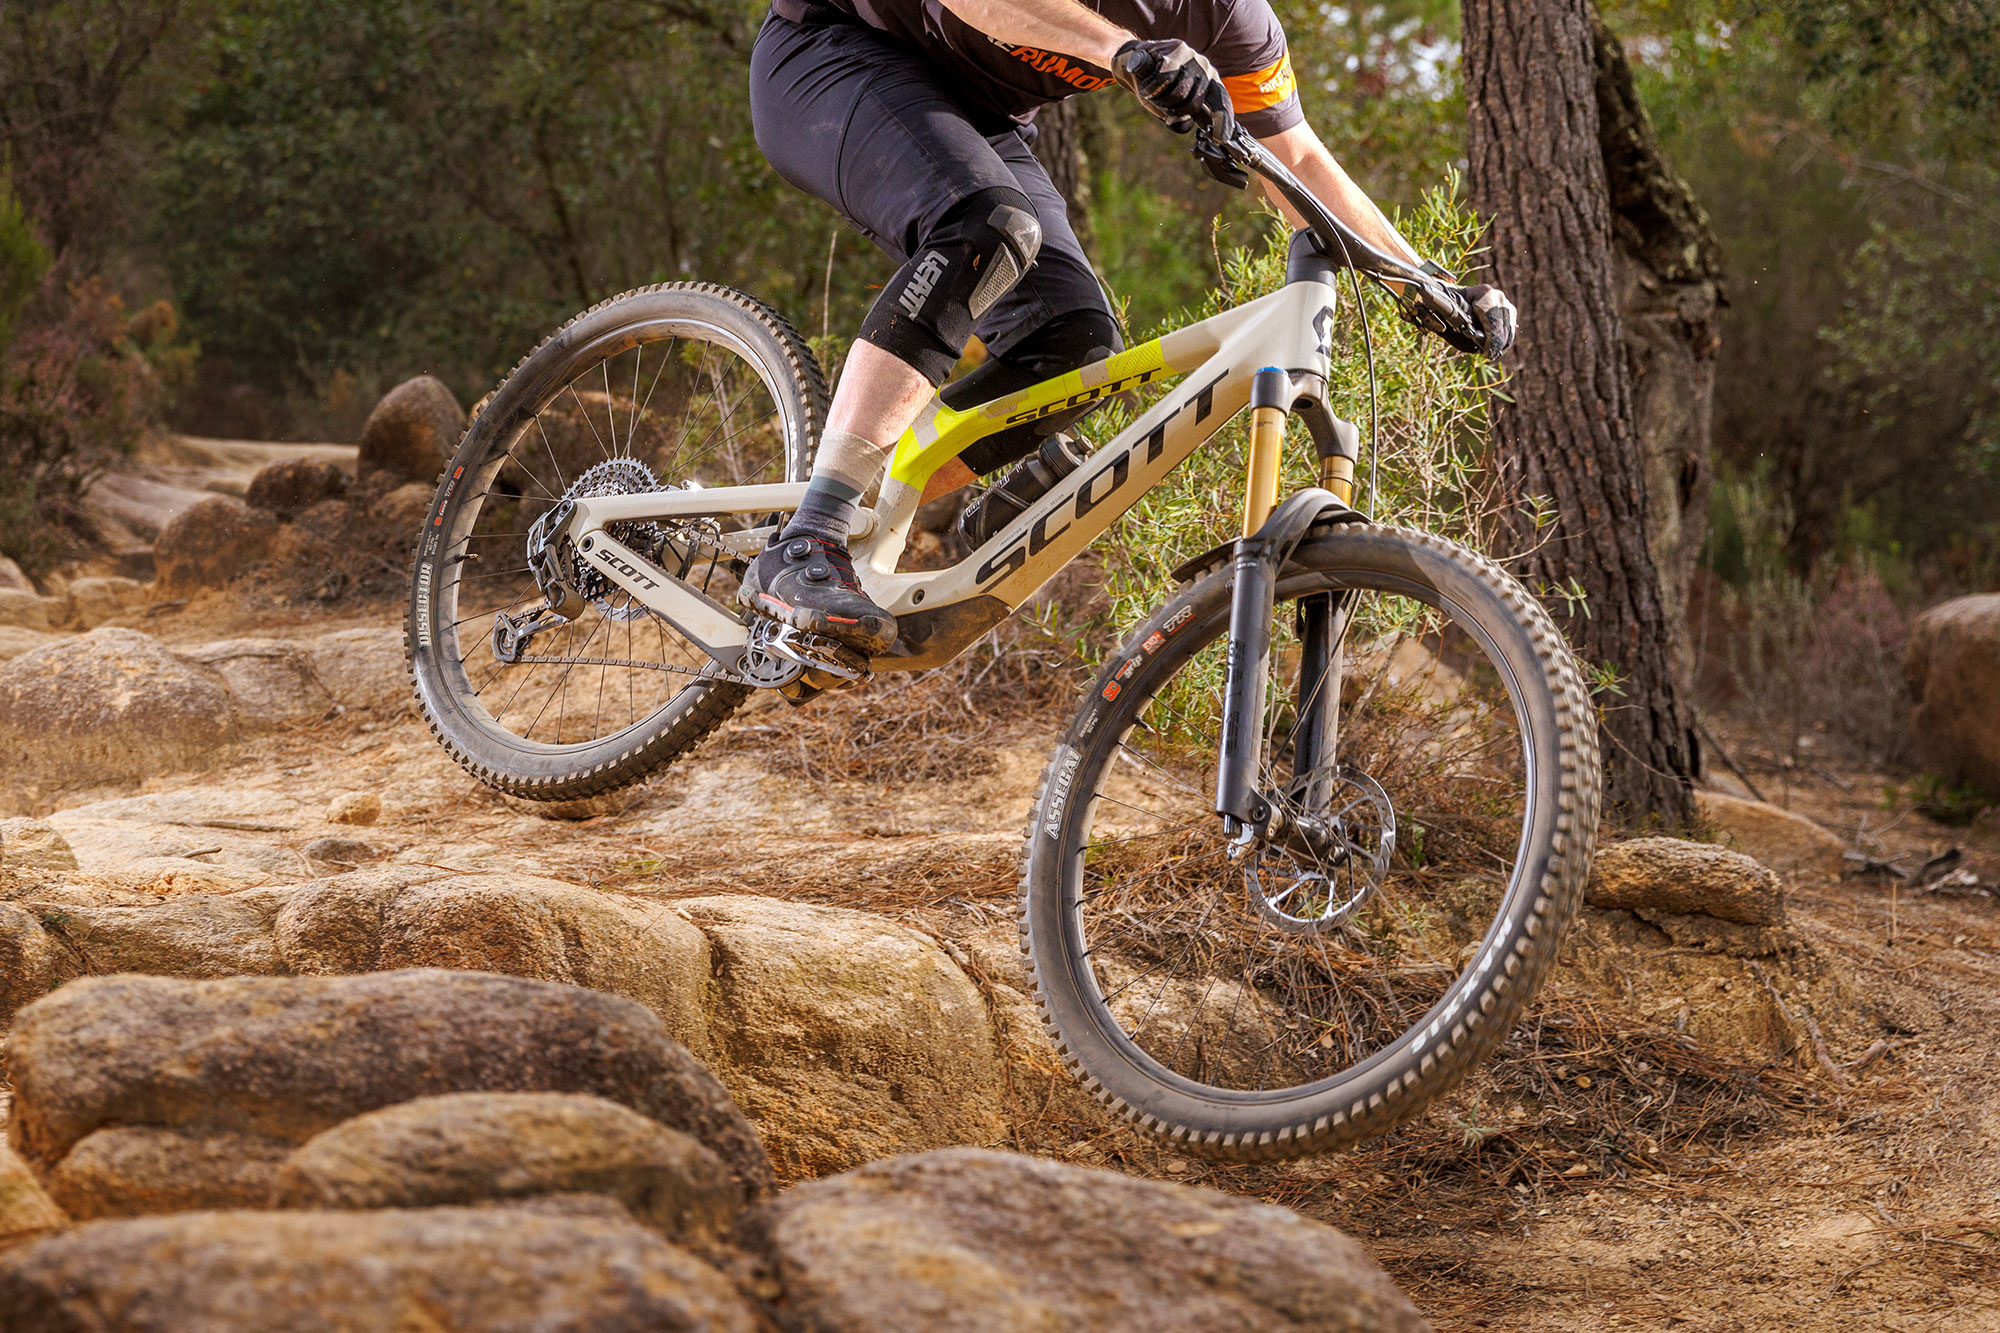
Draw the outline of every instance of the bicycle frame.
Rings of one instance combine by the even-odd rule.
[[[1267,367],[1285,371],[1292,409],[1324,414],[1335,297],[1332,268],[1316,253],[1296,245],[1287,284],[1276,292],[1059,377],[972,408],[955,411],[934,397],[896,447],[877,498],[857,516],[851,546],[859,579],[870,598],[897,616],[902,636],[895,650],[870,662],[874,670],[922,670],[946,662],[1022,604],[1249,404],[1254,376]],[[927,572],[897,572],[926,483],[938,469],[975,441],[998,430],[1176,376],[1183,380],[1003,530],[954,566]],[[797,508],[804,482],[578,498],[565,526],[573,543],[609,577],[726,667],[733,666],[750,640],[745,619],[611,537],[605,526],[630,521],[770,514]],[[747,556],[762,548],[771,529],[754,527],[726,534],[725,542]]]

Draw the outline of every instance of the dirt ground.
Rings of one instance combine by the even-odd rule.
[[[1280,1201],[1360,1236],[1441,1329],[2000,1329],[2000,898],[2000,823],[1947,829],[1883,793],[1891,778],[1834,764],[1783,770],[1725,729],[1733,754],[1770,798],[1812,818],[1865,856],[1913,871],[1955,846],[1961,859],[1905,882],[1885,868],[1793,884],[1792,927],[1870,1015],[1845,1026],[1828,1021],[1825,1041],[1757,1061],[1719,1055],[1677,1036],[1637,990],[1621,1008],[1558,979],[1496,1062],[1421,1121],[1354,1152],[1275,1167],[1218,1167],[1165,1155],[1131,1133],[1052,1112],[1017,1127],[1015,1147]],[[213,773],[167,775],[133,788],[66,794],[55,807],[199,830],[197,856],[251,842],[293,848],[336,831],[367,839],[374,855],[468,870],[526,871],[667,898],[726,889],[814,899],[885,913],[949,939],[1002,926],[1012,908],[1020,826],[1063,708],[1051,702],[994,728],[915,780],[881,781],[867,766],[827,769],[806,743],[841,726],[772,704],[747,708],[690,762],[576,820],[550,819],[479,787],[451,764],[414,716],[342,718],[242,745]],[[343,620],[219,596],[151,618],[143,627],[172,643],[391,622],[391,607]],[[364,830],[328,827],[322,813],[333,796],[362,789],[382,795],[385,817]]]

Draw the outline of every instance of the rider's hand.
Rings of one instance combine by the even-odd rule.
[[[1518,314],[1502,290],[1483,284],[1466,287],[1446,285],[1439,289],[1405,288],[1405,295],[1416,298],[1402,303],[1403,316],[1462,352],[1485,355],[1497,359],[1513,344]]]
[[[1187,133],[1199,123],[1204,124],[1215,138],[1226,139],[1234,129],[1234,117],[1226,87],[1211,62],[1182,41],[1169,39],[1134,39],[1119,47],[1112,65],[1114,77],[1136,95],[1146,110],[1178,133]]]
[[[1503,291],[1496,287],[1482,284],[1458,289],[1483,327],[1485,336],[1482,350],[1488,358],[1498,359],[1514,342],[1518,319],[1518,311]]]

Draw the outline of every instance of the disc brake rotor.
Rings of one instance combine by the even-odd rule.
[[[1375,780],[1355,770],[1344,769],[1325,781],[1332,790],[1309,810],[1293,790],[1275,796],[1271,835],[1260,835],[1249,847],[1242,865],[1246,886],[1261,917],[1288,933],[1321,933],[1351,920],[1384,882],[1395,845],[1395,814],[1387,795]]]

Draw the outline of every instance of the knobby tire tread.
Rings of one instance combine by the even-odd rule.
[[[1596,715],[1568,645],[1540,602],[1494,561],[1443,538],[1417,530],[1366,523],[1339,528],[1333,538],[1367,535],[1390,537],[1453,562],[1498,594],[1540,666],[1554,706],[1559,784],[1548,862],[1514,953],[1489,973],[1488,983],[1461,1008],[1460,1019],[1427,1049],[1406,1051],[1398,1074],[1360,1107],[1241,1131],[1198,1130],[1144,1113],[1104,1079],[1151,1078],[1140,1070],[1091,1070],[1071,1047],[1050,1007],[1048,985],[1030,942],[1037,838],[1057,766],[1069,748],[1067,730],[1038,784],[1024,836],[1019,931],[1041,1021],[1066,1068],[1095,1099],[1126,1121],[1194,1156],[1237,1162],[1279,1161],[1342,1148],[1377,1136],[1419,1114],[1436,1098],[1456,1087],[1470,1068],[1504,1040],[1552,967],[1564,931],[1581,903],[1599,821],[1602,781]],[[1087,709],[1119,663],[1129,658],[1164,613],[1164,608],[1135,629],[1092,686],[1081,708]],[[1203,585],[1227,587],[1230,575],[1226,566],[1199,579],[1167,605],[1200,595]],[[1094,803],[1079,787],[1071,790],[1065,819],[1077,818]]]
[[[641,735],[630,748],[613,757],[563,774],[527,776],[488,762],[464,746],[430,706],[418,681],[414,602],[406,620],[405,668],[417,706],[434,738],[457,764],[482,783],[511,796],[547,802],[584,799],[633,785],[689,753],[726,721],[753,692],[749,685],[712,680],[694,706]],[[457,454],[476,427],[482,411],[543,352],[577,324],[620,303],[665,292],[719,298],[762,325],[785,361],[778,371],[789,377],[804,409],[801,432],[815,446],[824,424],[830,396],[822,369],[807,340],[781,312],[746,294],[715,283],[658,283],[633,289],[594,303],[541,340],[473,408],[466,431],[440,470],[434,493],[443,488]],[[425,532],[420,529],[411,551],[411,577],[414,584]],[[671,712],[671,701],[654,714],[655,722]]]

